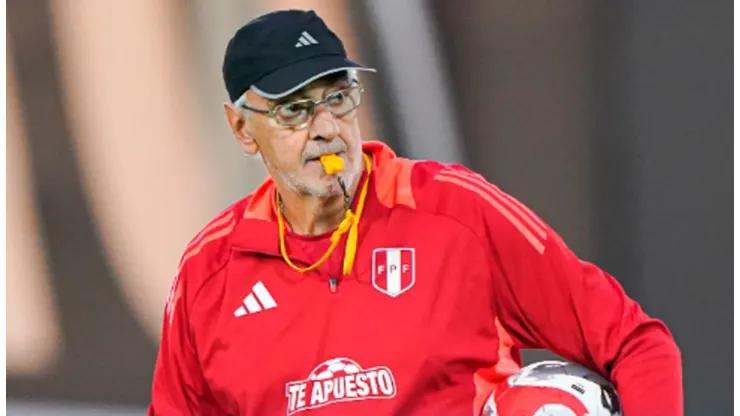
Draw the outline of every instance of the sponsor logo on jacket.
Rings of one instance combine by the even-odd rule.
[[[393,374],[388,367],[375,367],[363,369],[358,363],[348,358],[342,357],[325,361],[317,366],[305,380],[286,382],[286,396],[288,400],[288,416],[306,410],[326,406],[341,402],[393,398],[396,394],[396,384]]]

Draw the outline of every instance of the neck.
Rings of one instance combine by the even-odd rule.
[[[319,197],[297,194],[289,190],[282,190],[280,186],[276,184],[283,203],[283,216],[294,233],[302,235],[319,235],[336,229],[344,218],[346,209],[344,195],[340,194],[327,197]],[[353,200],[362,175],[358,176],[348,187],[347,191],[351,200]]]

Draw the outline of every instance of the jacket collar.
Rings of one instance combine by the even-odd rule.
[[[279,247],[279,240],[277,222],[276,187],[270,176],[251,194],[242,218],[237,225],[233,235],[232,244],[236,250],[276,256],[280,256]],[[378,175],[383,175],[383,166],[397,158],[394,152],[386,145],[380,142],[370,141],[362,143],[363,152],[371,156],[373,169],[371,177],[366,180],[377,179]],[[290,256],[303,262],[304,253],[295,253]],[[368,192],[368,200],[372,199],[378,192]]]

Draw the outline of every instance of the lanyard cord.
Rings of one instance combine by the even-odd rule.
[[[349,202],[345,214],[344,218],[338,227],[332,234],[330,239],[331,245],[322,257],[315,264],[302,268],[294,264],[287,254],[286,241],[286,230],[285,221],[282,213],[282,209],[278,209],[277,217],[279,230],[280,250],[282,256],[285,261],[290,267],[299,272],[304,273],[316,269],[328,259],[336,248],[343,234],[349,232],[348,238],[345,247],[345,253],[343,265],[343,275],[349,275],[353,266],[356,254],[358,234],[358,226],[363,210],[368,190],[370,175],[372,167],[370,158],[363,153],[367,174],[362,186],[358,201],[357,210],[356,214],[351,211],[351,201],[346,193],[345,185],[340,181],[345,196]],[[277,203],[281,206],[280,196],[276,193]]]

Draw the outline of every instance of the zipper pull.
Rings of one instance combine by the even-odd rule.
[[[337,278],[331,277],[329,279],[329,288],[331,293],[336,293],[337,291],[337,287],[338,283]]]

